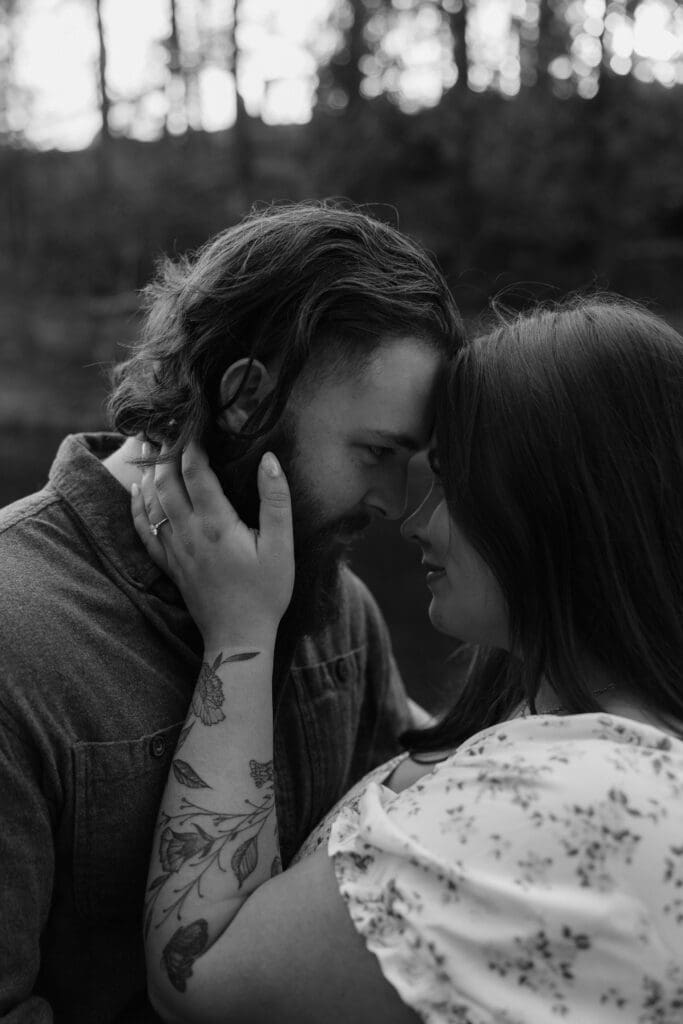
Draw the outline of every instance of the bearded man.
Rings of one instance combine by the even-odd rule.
[[[128,496],[145,463],[175,456],[192,437],[203,444],[226,493],[245,521],[256,524],[256,466],[266,449],[279,455],[292,488],[295,529],[296,580],[292,605],[280,628],[273,690],[278,820],[284,866],[317,822],[355,780],[399,750],[398,736],[411,723],[409,705],[391,653],[387,628],[367,588],[344,565],[343,552],[373,518],[398,518],[405,509],[407,462],[428,443],[432,428],[431,396],[438,373],[460,343],[460,319],[441,272],[417,244],[362,212],[329,203],[273,208],[223,232],[192,257],[164,262],[146,293],[147,315],[137,348],[115,372],[110,407],[115,434],[70,435],[58,451],[46,488],[0,512],[2,659],[0,678],[0,862],[3,868],[0,926],[0,1019],[17,1024],[139,1022],[155,1019],[146,999],[141,910],[157,808],[201,662],[201,640],[175,587],[150,561],[133,528]],[[169,851],[198,841],[180,828],[168,838]]]

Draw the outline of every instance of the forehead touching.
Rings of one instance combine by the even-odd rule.
[[[332,432],[345,437],[361,435],[367,443],[405,448],[410,451],[420,450],[429,443],[434,421],[434,390],[442,362],[440,353],[421,339],[409,336],[384,341],[373,353],[369,361],[360,365],[337,366],[333,376],[311,375],[298,403],[299,413],[325,433]]]

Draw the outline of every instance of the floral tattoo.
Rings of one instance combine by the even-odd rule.
[[[256,788],[263,791],[257,800],[245,799],[245,810],[229,812],[217,811],[198,802],[198,797],[181,796],[178,813],[170,815],[162,811],[158,823],[160,873],[149,884],[146,892],[144,933],[147,938],[153,924],[157,929],[174,913],[180,925],[163,950],[162,961],[172,985],[183,993],[194,963],[211,945],[207,920],[200,919],[187,924],[182,923],[184,904],[192,893],[203,900],[202,883],[210,871],[232,872],[240,888],[256,869],[259,861],[259,837],[268,820],[274,817],[275,807],[273,762],[248,761],[250,779]],[[192,718],[181,731],[176,749],[176,755],[198,721],[209,727],[225,720],[223,685],[217,670],[227,663],[257,657],[259,652],[246,652],[225,658],[220,653],[211,664],[203,663],[191,707]],[[188,762],[175,756],[171,767],[176,782],[192,791],[213,789]],[[271,865],[270,876],[283,870],[277,855]],[[178,875],[182,869],[184,876],[182,883]],[[273,823],[277,835],[277,819]]]
[[[258,652],[245,652],[222,659],[222,653],[218,654],[211,666],[204,662],[201,667],[192,702],[192,713],[206,725],[213,725],[225,720],[225,715],[221,709],[224,702],[222,683],[217,673],[218,669],[228,663],[250,660],[258,656]]]
[[[178,991],[185,992],[188,978],[192,975],[192,966],[195,960],[205,952],[209,943],[207,922],[201,919],[189,925],[181,927],[176,931],[164,950],[162,956],[162,962],[166,969],[171,983]]]

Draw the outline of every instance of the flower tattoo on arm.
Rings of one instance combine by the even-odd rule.
[[[152,927],[159,928],[174,914],[179,925],[162,952],[162,963],[171,983],[177,991],[184,992],[194,963],[213,944],[208,922],[201,917],[188,923],[184,913],[186,901],[194,896],[187,909],[196,914],[196,900],[204,900],[205,878],[218,872],[230,873],[240,889],[259,864],[259,837],[269,819],[276,833],[273,761],[261,762],[253,758],[248,761],[249,776],[259,795],[253,799],[245,798],[243,810],[223,811],[205,805],[198,791],[213,792],[213,787],[186,761],[175,756],[171,766],[172,775],[178,784],[197,795],[181,795],[176,813],[161,812],[157,823],[159,874],[148,884],[145,902],[144,933],[147,939]],[[202,663],[190,710],[191,717],[180,734],[175,755],[198,724],[210,727],[225,720],[225,697],[218,669],[229,662],[249,660],[258,656],[257,651],[242,653],[225,658],[220,653],[211,664]],[[283,868],[277,855],[270,866],[269,875],[278,874]]]
[[[217,673],[218,669],[228,663],[250,660],[258,656],[258,652],[245,652],[222,658],[222,652],[218,654],[211,666],[204,662],[201,667],[192,702],[192,713],[206,725],[213,725],[225,720],[225,715],[221,709],[224,701],[222,682]]]

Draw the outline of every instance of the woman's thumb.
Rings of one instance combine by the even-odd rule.
[[[290,494],[288,484],[279,462],[272,452],[266,452],[261,460],[258,476],[258,485],[260,500],[259,531],[262,539],[275,534],[280,540],[291,541],[292,519]]]

